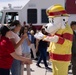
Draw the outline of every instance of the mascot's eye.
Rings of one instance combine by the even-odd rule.
[[[62,20],[65,21],[65,19]]]
[[[49,19],[49,23],[54,23],[54,18],[50,18],[52,19]]]
[[[49,23],[52,23],[53,19],[54,18],[49,18]]]
[[[49,21],[50,23],[52,22],[50,21]]]
[[[54,19],[52,17],[52,23],[54,23]]]

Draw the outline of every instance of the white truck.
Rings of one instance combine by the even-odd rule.
[[[27,25],[30,23],[32,23],[34,27],[35,26],[38,30],[38,26],[41,26],[46,24],[47,22],[48,24],[48,18],[46,14],[46,9],[52,5],[55,4],[60,4],[64,6],[65,7],[66,6],[66,2],[69,1],[75,1],[73,0],[32,0],[28,1],[27,5],[26,3],[24,7],[18,7],[20,6],[14,7],[13,8],[11,4],[9,4],[9,8],[7,8],[5,7],[2,11],[1,9],[0,16],[0,23],[3,24],[8,24],[12,22],[14,20],[18,20],[21,22],[22,26],[25,21]],[[69,20],[69,24],[72,20],[76,20],[76,15],[75,14],[71,14],[71,16]]]

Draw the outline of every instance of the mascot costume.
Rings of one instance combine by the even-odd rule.
[[[39,32],[34,35],[35,37],[36,38],[42,40],[51,42],[50,43],[50,45],[48,49],[50,57],[50,59],[52,62],[53,71],[53,75],[68,75],[68,68],[71,58],[71,48],[72,44],[73,32],[69,25],[68,24],[68,20],[69,16],[66,11],[63,7],[63,6],[59,4],[55,4],[57,5],[54,5],[50,7],[46,10],[47,15],[49,19],[49,23],[44,26],[46,32],[50,34],[49,35],[45,35],[40,32]]]

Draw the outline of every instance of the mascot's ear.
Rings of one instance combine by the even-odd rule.
[[[65,26],[68,21],[69,17],[62,17],[62,24],[61,28],[64,29],[65,29]]]

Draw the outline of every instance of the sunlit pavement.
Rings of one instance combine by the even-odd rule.
[[[31,66],[31,75],[52,75],[52,71],[50,70],[51,71],[46,70],[43,63],[40,64],[40,65],[42,68],[37,67],[36,65],[36,61],[34,60],[33,59],[33,64]],[[26,73],[26,66],[25,64],[24,75],[28,75]],[[71,69],[68,74],[69,75],[73,75]],[[51,63],[48,63],[50,68],[52,68],[51,65]]]

